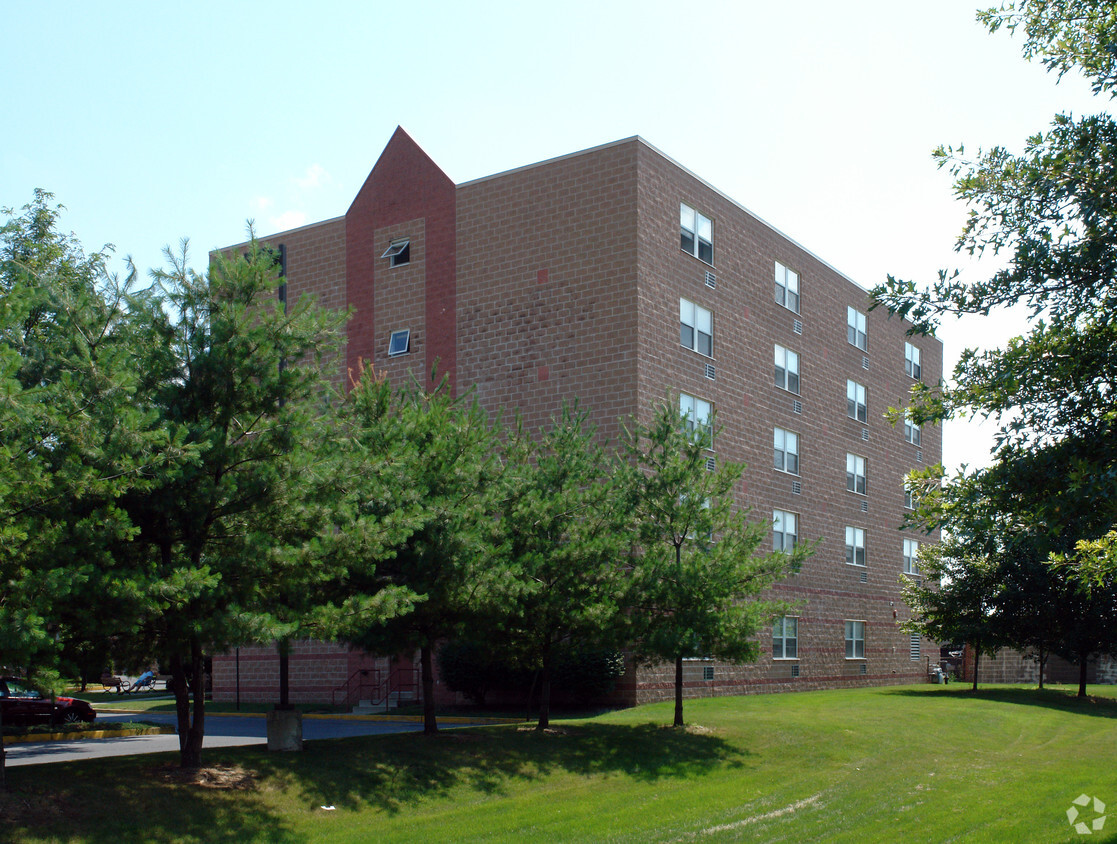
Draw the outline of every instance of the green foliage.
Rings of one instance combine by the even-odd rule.
[[[767,629],[772,619],[791,609],[786,602],[758,598],[759,594],[799,567],[812,548],[801,544],[792,554],[759,552],[769,530],[768,522],[750,522],[748,510],[740,508],[733,493],[744,466],[721,460],[713,473],[705,466],[711,435],[700,429],[690,431],[669,401],[657,407],[650,425],[633,424],[626,428],[623,446],[628,462],[625,468],[624,493],[635,516],[635,548],[632,555],[629,599],[636,656],[642,660],[668,660],[676,664],[676,726],[682,726],[682,659],[690,657],[716,657],[734,662],[754,661],[759,655],[758,634]]]
[[[556,656],[553,682],[555,691],[565,699],[578,704],[599,700],[614,690],[617,680],[625,673],[625,662],[623,654],[616,649],[590,646],[575,643],[559,650]]]
[[[1085,665],[1089,649],[1102,653],[1117,647],[1109,620],[1115,596],[1083,595],[1061,570],[1043,565],[1048,556],[1070,554],[1078,541],[1100,538],[1117,523],[1117,437],[1113,374],[1117,369],[1117,199],[1113,188],[1117,162],[1117,120],[1104,113],[1078,118],[1058,114],[1048,130],[1028,138],[1019,154],[999,146],[968,159],[963,148],[936,150],[939,166],[951,170],[956,196],[968,204],[971,212],[955,247],[962,253],[1000,255],[1005,266],[983,280],[944,270],[927,289],[893,278],[873,291],[877,304],[913,321],[912,333],[932,333],[941,319],[955,314],[985,315],[1005,305],[1026,304],[1035,320],[1028,332],[999,349],[963,352],[950,385],[917,386],[911,397],[917,422],[937,422],[959,414],[992,417],[999,422],[992,467],[959,475],[925,497],[911,523],[927,530],[941,526],[951,538],[943,553],[949,578],[939,599],[912,593],[931,624],[956,601],[965,604],[967,624],[997,628],[994,638],[1017,647],[1049,648]],[[1087,75],[1097,93],[1114,94],[1116,17],[1113,3],[1022,0],[978,15],[991,32],[1003,28],[1025,34],[1024,55],[1037,58],[1060,76],[1076,68]]]
[[[492,430],[486,416],[476,401],[453,397],[445,380],[429,393],[417,384],[392,391],[369,368],[359,373],[343,412],[351,440],[388,462],[381,473],[352,479],[361,515],[355,526],[363,533],[389,526],[391,550],[384,554],[383,539],[374,539],[374,554],[365,557],[358,546],[348,575],[356,601],[378,601],[381,594],[410,603],[411,611],[362,626],[349,625],[351,641],[374,652],[389,653],[419,649],[422,669],[425,732],[437,732],[433,694],[433,650],[437,643],[489,612],[501,591],[499,567],[491,565],[493,495],[500,472]]]
[[[508,571],[504,584],[509,599],[503,624],[524,653],[523,659],[541,669],[539,730],[546,729],[558,647],[573,641],[608,641],[617,637],[623,619],[621,598],[625,590],[622,562],[628,549],[625,503],[610,475],[610,464],[586,419],[587,414],[576,406],[564,405],[561,414],[534,436],[518,423],[503,446],[504,465],[498,525],[502,567]]]
[[[1112,96],[1117,84],[1117,4],[1092,0],[1020,0],[978,12],[978,19],[994,33],[1002,27],[1014,33],[1021,29],[1025,37],[1023,52],[1026,58],[1039,57],[1046,68],[1061,77],[1069,72],[1080,71],[1090,80],[1095,93],[1108,93]]]

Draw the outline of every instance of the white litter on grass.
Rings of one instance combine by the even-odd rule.
[[[336,807],[332,805],[326,806],[327,805],[324,805],[320,806],[321,809],[327,811],[332,811],[336,810]]]

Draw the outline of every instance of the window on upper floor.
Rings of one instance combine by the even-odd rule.
[[[851,453],[847,453],[847,490],[862,494],[866,494],[866,462],[865,458]]]
[[[775,265],[775,301],[795,313],[799,313],[800,306],[799,283],[799,275],[776,260]]]
[[[712,357],[712,317],[711,312],[685,299],[680,299],[680,336],[682,345],[708,357]]]
[[[921,350],[910,343],[905,343],[905,371],[907,375],[917,380],[921,378]]]
[[[849,343],[864,351],[867,351],[867,316],[852,307],[847,307],[847,338]]]
[[[705,437],[707,446],[712,447],[712,403],[685,393],[680,393],[679,403],[680,415],[687,430],[693,439],[698,436]]]
[[[774,369],[776,386],[798,395],[800,390],[799,355],[777,344],[774,348]]]
[[[793,550],[797,542],[797,514],[780,510],[773,510],[773,551],[781,551],[790,554]]]
[[[908,539],[903,539],[903,571],[907,574],[918,574],[918,562],[919,544],[916,540]]]
[[[680,203],[680,241],[682,250],[697,257],[706,263],[712,265],[712,221],[685,203]]]
[[[410,329],[403,329],[392,332],[390,337],[388,353],[389,358],[402,355],[409,353],[409,341]]]
[[[410,259],[410,242],[409,238],[400,238],[392,241],[386,251],[382,254],[381,258],[388,258],[390,262],[389,267],[395,267],[408,264]]]
[[[847,380],[847,415],[851,418],[863,423],[867,423],[867,395],[865,386],[852,380]]]
[[[845,543],[846,563],[850,565],[866,566],[865,535],[864,529],[846,526],[845,531]]]
[[[798,618],[794,617],[783,616],[776,619],[773,626],[773,659],[797,659]]]
[[[865,622],[846,620],[845,625],[845,659],[863,659],[865,655]]]
[[[799,475],[799,436],[795,433],[776,427],[774,431],[774,468],[795,475]]]
[[[909,482],[905,481],[904,484],[904,508],[910,510],[914,510],[917,503],[915,491]]]
[[[921,426],[912,420],[910,410],[905,412],[904,423],[904,431],[906,441],[917,446],[921,446]]]

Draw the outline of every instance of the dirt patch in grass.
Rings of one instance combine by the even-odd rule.
[[[158,770],[158,776],[162,781],[174,784],[189,785],[210,789],[247,791],[256,789],[259,777],[257,773],[238,766],[217,766],[194,769],[185,769],[168,765]]]

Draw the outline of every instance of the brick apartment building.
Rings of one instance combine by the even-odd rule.
[[[803,603],[796,616],[778,621],[757,664],[737,666],[695,659],[685,669],[688,695],[705,695],[925,681],[939,647],[903,633],[896,624],[910,616],[900,594],[900,576],[913,570],[917,544],[930,538],[901,531],[907,471],[941,460],[941,432],[887,423],[881,413],[905,402],[914,378],[936,384],[943,373],[940,341],[904,335],[907,324],[880,311],[869,313],[866,290],[641,139],[635,137],[457,185],[402,130],[398,128],[345,215],[265,238],[285,250],[289,297],[312,292],[324,306],[355,309],[347,335],[346,367],[369,360],[392,380],[440,367],[459,391],[471,388],[486,409],[519,408],[527,425],[543,425],[567,399],[579,398],[603,436],[616,441],[621,417],[647,415],[669,393],[697,418],[715,411],[721,429],[709,458],[747,463],[739,501],[773,526],[772,545],[821,538],[817,553],[775,591]],[[304,642],[291,657],[291,700],[327,700],[360,668],[386,665],[340,646]],[[242,699],[275,700],[277,684],[274,648],[241,648],[237,670],[232,655],[214,661],[214,697],[231,700],[238,670]],[[630,669],[617,688],[620,702],[637,703],[671,696],[674,667]]]

